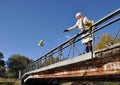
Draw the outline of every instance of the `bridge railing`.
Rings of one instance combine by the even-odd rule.
[[[93,26],[91,26],[91,30],[90,34],[87,35],[83,37],[80,36],[84,33],[79,33],[74,36],[61,44],[56,47],[50,51],[48,52],[44,55],[39,58],[35,61],[29,64],[28,65],[25,69],[24,68],[23,74],[27,72],[35,70],[49,65],[54,64],[61,61],[77,56],[79,56],[85,53],[81,52],[81,49],[83,52],[82,48],[83,50],[82,46],[83,46],[82,44],[80,45],[81,42],[80,41],[87,36],[92,35],[93,39],[94,39],[94,33],[100,30],[113,23],[120,20],[120,15],[119,17],[120,12],[120,8],[115,11],[106,16],[99,20],[100,21],[95,22]],[[93,58],[93,57],[94,49],[91,55],[91,58]],[[93,50],[94,48],[94,40],[93,41]],[[115,17],[116,16],[118,17]]]

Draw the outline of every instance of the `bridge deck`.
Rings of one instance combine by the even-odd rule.
[[[37,69],[33,71],[28,72],[27,74],[36,73],[43,71],[44,71],[56,68],[65,66],[69,65],[83,61],[90,59],[91,59],[91,52],[89,53],[75,57],[70,59],[59,62],[55,63],[56,64],[52,64],[48,66],[38,69]]]

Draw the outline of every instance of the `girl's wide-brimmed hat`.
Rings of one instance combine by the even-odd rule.
[[[75,17],[82,16],[82,13],[78,12],[79,13],[76,13]]]

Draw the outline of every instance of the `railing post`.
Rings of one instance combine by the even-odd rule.
[[[94,56],[94,52],[95,48],[94,43],[95,40],[94,33],[95,26],[93,26],[91,30],[92,30],[91,33],[93,39],[92,42],[92,48],[91,57],[93,60]]]
[[[19,70],[19,75],[20,85],[22,85],[22,72],[23,71]]]
[[[61,61],[62,51],[62,47],[58,47],[60,48],[57,50],[59,50],[58,55],[59,57],[59,61]]]
[[[70,42],[70,43],[72,47],[72,57],[74,57],[74,50],[75,44],[74,43],[75,39],[73,38]]]
[[[56,63],[54,61],[53,55],[53,52],[51,52],[49,56],[50,57],[49,61],[49,65],[50,64]]]

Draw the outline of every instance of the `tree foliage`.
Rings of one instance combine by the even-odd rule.
[[[99,37],[99,41],[96,43],[95,48],[97,50],[102,49],[106,47],[106,44],[111,43],[113,43],[113,37],[110,35],[106,33],[104,33]]]
[[[0,60],[4,58],[3,54],[4,53],[0,52]]]
[[[4,57],[2,52],[0,52],[0,77],[4,77],[5,71],[5,61],[1,59],[5,58]]]
[[[26,66],[32,61],[25,56],[21,56],[21,55],[13,55],[8,59],[8,62],[7,65],[8,65],[8,70],[10,74],[9,75],[12,75],[12,77],[15,77],[18,78],[20,69],[21,70],[25,69]],[[11,76],[10,77],[11,77]]]

